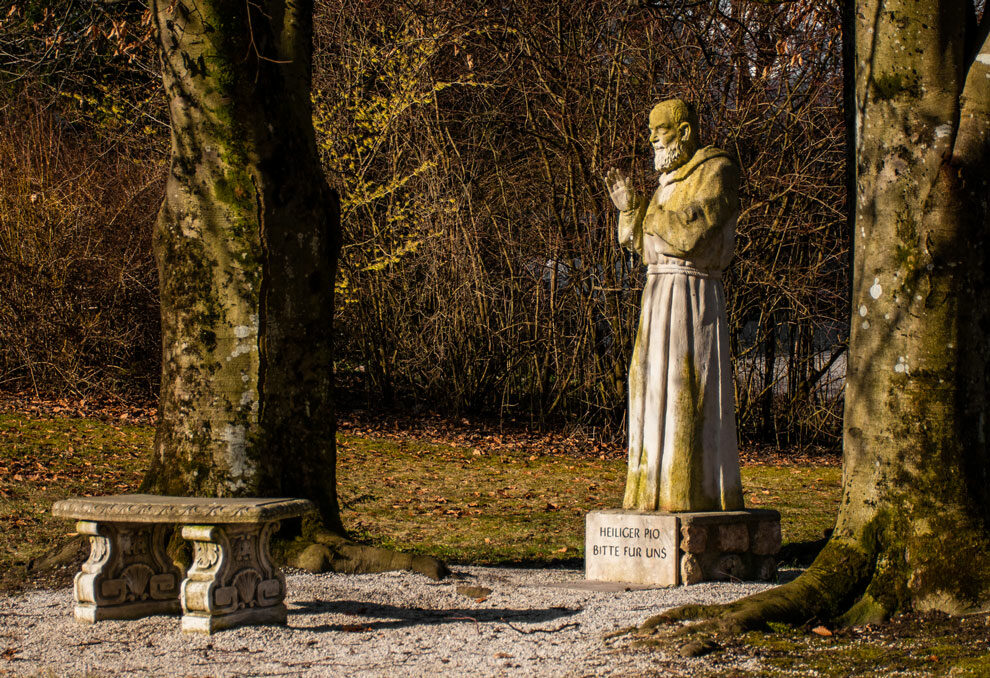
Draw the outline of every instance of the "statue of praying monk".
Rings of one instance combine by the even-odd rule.
[[[732,258],[738,209],[739,170],[726,152],[712,146],[698,147],[698,118],[691,104],[675,99],[660,103],[650,112],[649,125],[655,168],[659,173],[659,187],[650,199],[637,195],[628,176],[612,168],[605,179],[612,201],[619,210],[618,237],[621,244],[640,255],[648,267],[639,324],[629,372],[628,429],[628,470],[623,509],[671,512],[741,510],[743,505],[738,456],[725,298],[721,276]]]

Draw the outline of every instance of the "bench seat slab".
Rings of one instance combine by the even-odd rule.
[[[90,623],[105,619],[129,619],[158,614],[174,614],[180,612],[179,587],[184,574],[172,562],[165,552],[166,542],[170,532],[169,526],[138,523],[99,523],[91,521],[79,521],[76,525],[77,532],[88,537],[90,542],[90,554],[74,581],[76,619]]]
[[[262,523],[303,515],[314,510],[314,505],[309,500],[289,498],[200,498],[135,494],[97,497],[74,497],[56,502],[53,507],[53,515],[59,517],[100,522],[198,524]]]
[[[284,575],[270,560],[269,542],[278,525],[277,520],[260,524],[188,525],[182,527],[182,536],[193,544],[193,562],[181,586],[182,619],[181,627],[184,632],[209,634],[222,629],[251,624],[286,623],[287,611],[284,602],[286,588]]]

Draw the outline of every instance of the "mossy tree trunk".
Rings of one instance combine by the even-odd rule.
[[[990,47],[987,16],[980,31],[971,0],[877,2],[860,2],[856,22],[856,201],[851,331],[844,420],[843,496],[832,546],[862,553],[864,564],[853,574],[855,600],[844,619],[851,622],[872,621],[902,610],[935,610],[956,613],[985,608],[990,601],[990,463],[986,435],[990,349],[990,299],[986,296],[990,185]]]
[[[162,494],[205,496],[296,496],[313,500],[320,512],[321,542],[337,545],[343,533],[336,496],[332,332],[334,278],[340,241],[339,198],[325,181],[317,151],[311,109],[312,2],[307,0],[151,0],[171,118],[172,147],[170,172],[153,242],[159,266],[163,343],[160,412],[152,464],[143,489]],[[348,545],[348,569],[381,569],[409,564],[377,550]]]
[[[843,494],[834,535],[808,571],[792,583],[720,608],[684,607],[648,621],[648,627],[670,619],[711,618],[710,626],[736,630],[757,627],[771,620],[799,623],[815,618],[849,624],[881,621],[896,612],[938,610],[953,614],[986,609],[990,603],[990,464],[987,445],[990,320],[986,273],[990,202],[990,24],[986,11],[980,24],[969,0],[860,0],[855,15],[855,127],[856,191],[851,333],[844,416]]]

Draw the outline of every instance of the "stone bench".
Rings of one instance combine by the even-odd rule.
[[[286,623],[285,577],[269,557],[269,541],[282,519],[301,516],[316,509],[308,500],[283,498],[199,498],[146,495],[119,495],[115,496],[65,499],[53,505],[54,516],[77,520],[77,533],[90,537],[91,553],[74,580],[75,619],[91,623],[105,619],[131,619],[149,615],[182,613],[181,631],[208,633],[245,624]],[[175,525],[181,525],[181,536],[193,543],[193,561],[185,576],[166,554],[166,543]]]

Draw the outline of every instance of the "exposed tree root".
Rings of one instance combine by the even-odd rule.
[[[450,571],[444,563],[430,556],[414,555],[355,543],[346,537],[320,528],[304,530],[304,536],[286,546],[286,563],[311,572],[333,572],[353,574],[372,573],[397,570],[405,570],[418,573],[438,581],[449,575]]]
[[[859,529],[854,538],[847,533],[832,537],[809,568],[798,578],[784,585],[723,605],[688,605],[673,609],[646,620],[637,631],[648,635],[664,625],[693,620],[698,622],[670,631],[666,635],[706,633],[739,633],[752,630],[765,630],[771,622],[800,625],[815,621],[841,627],[885,622],[895,613],[937,611],[952,615],[990,610],[990,548],[982,524],[966,525],[961,519],[946,528],[912,532],[912,525],[890,511],[881,511]]]
[[[637,630],[641,633],[650,633],[665,625],[683,621],[699,620],[676,633],[736,633],[767,628],[769,622],[800,624],[816,619],[852,624],[879,621],[889,613],[866,592],[874,572],[875,554],[866,552],[855,542],[833,538],[806,572],[792,582],[724,605],[688,605],[679,607],[647,619]]]

